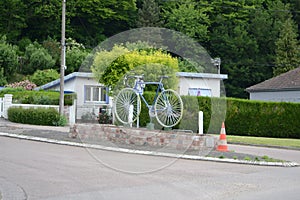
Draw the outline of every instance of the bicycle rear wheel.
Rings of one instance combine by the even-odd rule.
[[[118,120],[122,123],[125,124],[129,124],[135,121],[139,115],[141,110],[141,103],[139,95],[131,88],[123,88],[118,94],[115,99],[114,108],[115,106],[115,115]]]
[[[183,109],[183,103],[181,98],[178,93],[173,90],[169,89],[166,90],[160,93],[155,102],[154,107],[155,114],[156,118],[160,125],[164,127],[172,127],[178,124],[180,121],[182,117]]]

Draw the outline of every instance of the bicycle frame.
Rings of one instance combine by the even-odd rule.
[[[146,105],[149,110],[153,107],[157,98],[159,94],[159,90],[161,92],[165,91],[164,86],[162,82],[162,78],[159,82],[145,82],[141,80],[136,80],[133,88],[143,101]],[[151,105],[150,105],[144,97],[143,94],[145,85],[158,85],[157,87],[155,96]]]
[[[149,111],[150,118],[156,117],[158,123],[164,127],[172,127],[179,123],[182,117],[183,108],[183,104],[181,99],[179,95],[175,90],[169,89],[165,90],[164,86],[162,82],[164,78],[169,78],[166,76],[161,76],[159,82],[143,82],[143,75],[135,75],[131,76],[124,76],[124,84],[126,87],[122,89],[119,93],[116,98],[115,109],[117,119],[121,122],[125,124],[130,123],[136,120],[137,122],[137,126],[139,126],[139,116],[141,109],[141,99],[145,104]],[[146,85],[155,85],[156,91],[155,95],[152,102],[146,100],[143,93]],[[133,81],[131,85],[128,84],[128,78],[132,78]]]

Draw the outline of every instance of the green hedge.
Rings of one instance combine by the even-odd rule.
[[[60,124],[62,120],[57,110],[53,108],[30,108],[26,109],[19,107],[10,107],[8,110],[8,120],[13,122],[25,124],[44,125],[51,125],[49,126],[58,125],[62,125],[64,124]]]
[[[0,91],[0,97],[3,97],[5,93],[6,94],[12,94],[13,96],[13,102],[15,103],[26,104],[30,104],[51,105],[59,105],[59,101],[60,93],[56,91],[43,91],[26,90],[18,88],[6,88]],[[64,104],[67,105],[71,105],[73,104],[73,100],[76,98],[76,94],[72,93],[70,94],[65,94],[64,97]]]
[[[204,111],[204,131],[207,133],[219,133],[220,131],[222,119],[225,119],[226,129],[226,133],[230,135],[251,136],[285,138],[300,138],[300,103],[273,102],[253,101],[243,99],[227,98],[225,99],[219,98],[197,97],[198,101],[199,109]],[[212,101],[214,104],[214,113],[211,113],[211,109]],[[226,110],[226,117],[222,116],[221,110]],[[212,127],[208,127],[209,122],[214,125]]]
[[[266,102],[232,99],[228,98],[227,102],[226,131],[230,134],[234,135],[255,136],[283,138],[300,138],[300,103],[272,102]]]
[[[219,134],[220,132],[222,122],[225,118],[226,129],[226,133],[231,135],[252,136],[268,137],[287,138],[300,138],[300,103],[268,102],[254,101],[230,98],[216,98],[202,97],[182,96],[184,107],[183,117],[180,123],[175,128],[190,130],[194,132],[198,132],[198,114],[199,110],[203,111],[204,119],[204,133],[210,133]],[[140,124],[143,128],[150,121],[148,111],[144,103],[142,103],[142,111],[140,117]],[[148,93],[147,91],[144,95],[148,102],[152,102],[155,93]],[[157,124],[154,120],[157,129],[161,128]]]

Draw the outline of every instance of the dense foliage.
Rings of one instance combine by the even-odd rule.
[[[46,70],[38,70],[34,72],[34,73],[29,79],[38,86],[40,86],[50,82],[59,78],[60,76],[58,72],[56,70],[52,69],[48,69]]]
[[[165,81],[166,88],[171,88],[176,87],[177,83],[177,79],[176,74],[179,70],[178,64],[178,60],[174,58],[170,55],[161,51],[151,51],[141,50],[139,51],[135,51],[129,52],[119,57],[115,60],[106,68],[102,71],[98,69],[96,64],[93,70],[95,72],[102,72],[100,73],[95,73],[100,82],[108,86],[113,87],[119,82],[121,77],[132,70],[134,70],[134,73],[140,75],[144,74],[144,81],[159,81],[160,76],[164,76],[165,75],[169,77],[169,79]]]
[[[43,125],[54,126],[62,126],[66,125],[66,119],[62,116],[60,116],[57,110],[53,108],[29,108],[27,109],[19,107],[10,107],[8,110],[8,120],[13,122],[25,124]]]
[[[78,70],[87,53],[105,39],[123,31],[138,27],[151,26],[157,26],[179,31],[194,39],[207,49],[212,57],[220,57],[222,61],[221,73],[228,74],[229,79],[225,81],[227,96],[247,98],[246,88],[281,73],[299,66],[300,60],[299,50],[300,10],[299,0],[245,0],[241,1],[231,0],[180,0],[176,1],[154,0],[67,0],[66,33],[67,37],[86,48],[76,47],[67,42],[67,74]],[[0,84],[4,84],[24,80],[26,75],[32,75],[36,70],[51,69],[59,70],[60,66],[61,9],[62,0],[41,1],[37,0],[6,0],[0,2]],[[186,70],[181,66],[185,63],[180,62],[180,70]]]

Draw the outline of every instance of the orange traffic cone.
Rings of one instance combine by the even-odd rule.
[[[221,128],[219,140],[217,148],[217,151],[221,151],[224,152],[228,151],[228,149],[226,137],[225,125],[223,121],[222,126],[222,128]]]

